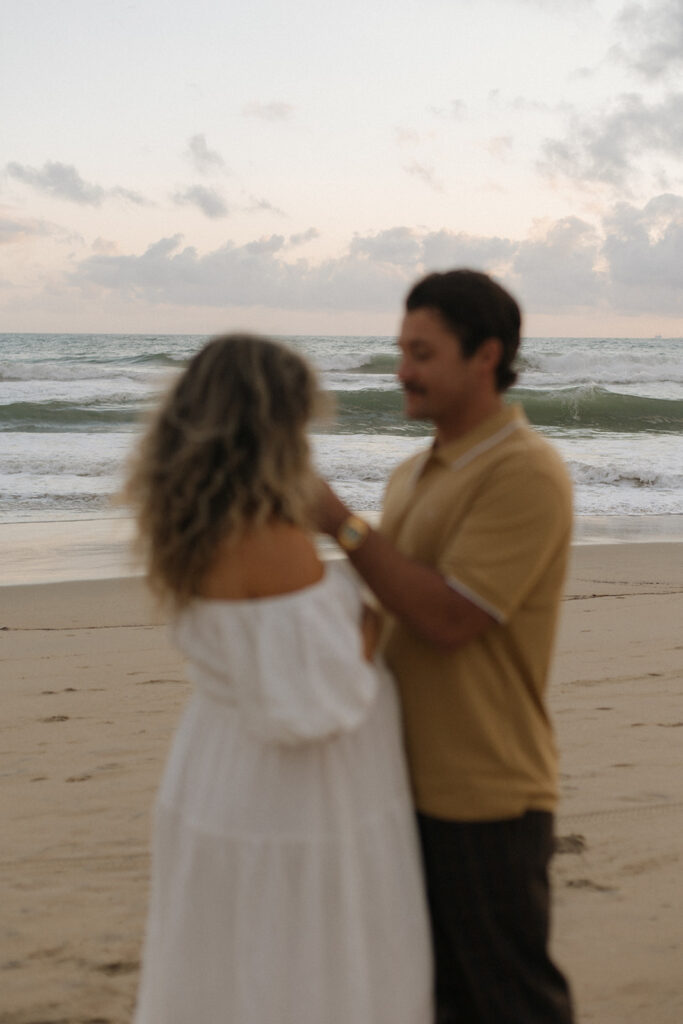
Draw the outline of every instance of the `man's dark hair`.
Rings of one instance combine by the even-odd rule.
[[[449,329],[458,336],[465,358],[473,355],[485,340],[493,337],[501,341],[502,355],[496,370],[496,387],[500,393],[515,383],[518,374],[512,367],[520,342],[521,313],[517,303],[508,292],[484,273],[466,269],[460,269],[442,273],[432,273],[417,283],[406,297],[406,310],[410,312],[423,308],[432,309],[440,314]]]

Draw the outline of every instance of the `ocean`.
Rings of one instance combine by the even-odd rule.
[[[125,459],[139,432],[140,418],[205,339],[189,335],[0,334],[0,523],[19,523],[123,517],[126,510],[112,505],[112,497],[120,487]],[[646,517],[652,523],[683,524],[683,339],[528,338],[523,342],[518,385],[510,391],[510,400],[522,403],[531,422],[558,447],[574,480],[576,515],[588,523],[596,517]],[[318,468],[357,511],[378,512],[387,475],[399,461],[429,443],[429,424],[404,421],[401,394],[395,378],[396,348],[393,337],[294,336],[281,339],[311,358],[336,403],[334,419],[313,427],[312,442]]]

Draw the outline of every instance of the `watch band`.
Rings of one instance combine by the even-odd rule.
[[[350,552],[357,550],[366,539],[370,531],[370,526],[366,521],[351,513],[342,523],[336,535],[337,542],[345,551]]]

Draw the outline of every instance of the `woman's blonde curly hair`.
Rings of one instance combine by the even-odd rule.
[[[310,419],[319,409],[320,394],[315,374],[304,359],[287,347],[266,338],[245,334],[232,334],[214,338],[197,353],[166,396],[144,434],[133,457],[123,496],[136,512],[139,540],[151,585],[158,594],[180,606],[196,594],[219,543],[272,520],[307,526],[315,483],[306,428]]]

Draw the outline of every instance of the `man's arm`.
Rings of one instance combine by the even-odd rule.
[[[442,648],[454,650],[480,634],[496,621],[489,614],[450,587],[437,571],[402,554],[382,535],[372,528],[357,550],[347,552],[349,559],[385,608],[426,640]],[[352,512],[328,485],[324,483],[318,509],[318,528],[335,539],[342,524]]]

